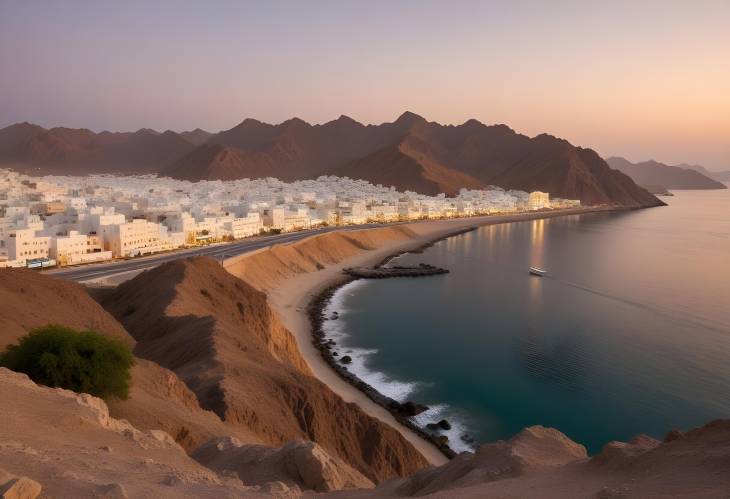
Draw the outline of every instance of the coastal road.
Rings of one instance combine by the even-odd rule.
[[[126,260],[120,260],[42,271],[51,276],[79,282],[108,278],[129,272],[147,270],[167,262],[194,256],[207,256],[220,261],[276,244],[294,242],[318,234],[337,231],[344,232],[368,228],[417,223],[430,223],[430,221],[411,221],[407,222],[398,222],[329,227],[275,235],[253,237],[237,241],[174,251]],[[476,226],[485,224],[553,217],[562,215],[586,213],[616,209],[608,207],[588,207],[584,208],[556,210],[549,213],[533,212],[519,214],[482,216],[464,219],[451,219],[457,225]]]
[[[377,226],[381,227],[387,224],[368,224],[366,225],[329,227],[298,232],[266,236],[253,237],[233,242],[180,250],[126,260],[119,260],[43,271],[43,273],[58,278],[79,282],[107,278],[128,272],[147,270],[168,262],[183,258],[198,256],[207,256],[220,261],[276,244],[294,242],[318,234],[336,231],[348,231]]]

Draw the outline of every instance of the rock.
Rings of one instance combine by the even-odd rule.
[[[614,468],[630,466],[634,459],[648,451],[657,447],[660,443],[659,441],[646,435],[638,435],[632,439],[629,443],[614,441],[610,442],[604,446],[600,453],[594,457],[590,462],[594,465],[605,466]]]
[[[677,440],[683,437],[684,433],[679,430],[675,429],[674,429],[672,430],[671,430],[666,434],[664,438],[664,442],[669,442]]]
[[[11,479],[0,485],[0,498],[5,499],[35,499],[41,492],[42,488],[39,483],[26,477],[16,477]],[[0,482],[4,479],[0,476]]]
[[[449,440],[448,436],[444,435],[441,435],[436,438],[436,441],[439,446],[443,446],[448,445]]]
[[[99,498],[110,499],[123,499],[128,498],[126,491],[122,485],[118,483],[112,483],[108,484],[102,485],[97,486],[97,489],[95,497]]]
[[[341,363],[344,364],[349,364],[352,362],[352,358],[348,355],[344,355],[340,360]]]
[[[436,423],[431,423],[427,424],[427,428],[431,430],[450,430],[452,427],[450,423],[447,420],[443,419]]]
[[[268,487],[277,482],[283,483],[287,488],[299,488],[321,492],[355,488],[372,488],[374,483],[338,458],[331,455],[321,447],[313,442],[297,441],[291,442],[278,449],[260,445],[244,444],[234,438],[224,437],[204,444],[193,453],[194,459],[220,474],[235,472],[244,483]]]
[[[411,401],[408,401],[400,405],[400,412],[404,415],[408,417],[412,417],[417,415],[429,409],[427,406],[415,403]]]

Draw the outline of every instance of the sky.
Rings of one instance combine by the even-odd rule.
[[[670,163],[700,163],[711,169],[730,169],[730,0],[557,1],[430,1],[424,0],[348,1],[80,1],[0,0],[0,127],[26,120],[46,127],[63,126],[118,131],[146,128],[184,130],[200,127],[212,131],[231,128],[247,117],[274,123],[296,116],[312,123],[323,123],[344,114],[364,123],[393,121],[406,109],[441,123],[459,124],[473,117],[487,124],[502,123],[530,136],[546,132],[599,152],[602,156],[620,155],[635,161],[651,158]]]

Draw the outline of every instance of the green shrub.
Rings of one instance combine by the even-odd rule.
[[[37,383],[52,387],[59,387],[102,397],[114,396],[124,399],[128,398],[130,385],[130,369],[134,362],[133,357],[128,347],[118,339],[109,338],[93,331],[79,332],[73,329],[58,325],[49,325],[35,329],[20,339],[18,345],[9,345],[5,352],[0,354],[0,366],[6,367],[14,371],[24,373]]]

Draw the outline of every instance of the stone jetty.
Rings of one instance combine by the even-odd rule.
[[[441,268],[422,263],[416,266],[407,266],[377,267],[373,268],[367,267],[352,267],[343,269],[344,273],[357,278],[379,279],[397,277],[418,277],[435,275],[449,273],[448,269]]]

